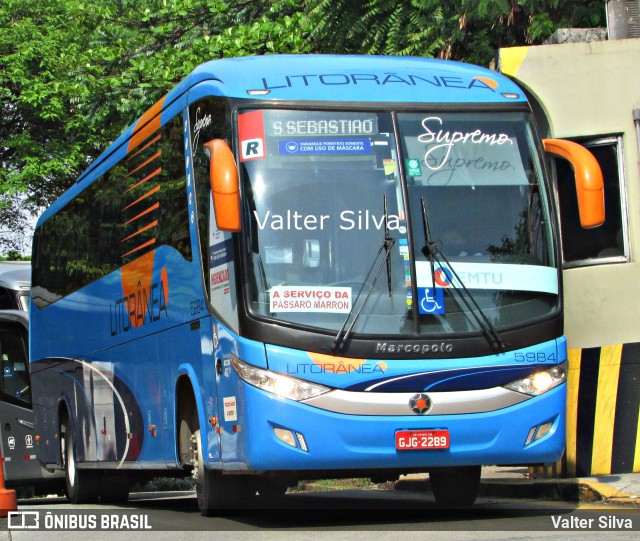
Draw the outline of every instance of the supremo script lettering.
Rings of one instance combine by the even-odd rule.
[[[486,133],[479,129],[470,132],[450,131],[436,128],[443,125],[443,121],[440,117],[434,116],[423,119],[422,125],[426,132],[418,137],[419,141],[428,145],[424,158],[425,166],[434,171],[441,169],[444,165],[448,163],[452,150],[456,144],[487,144],[491,146],[498,145],[514,145],[508,134],[500,133]]]
[[[167,299],[165,297],[165,289],[163,281],[155,282],[147,289],[143,288],[140,282],[136,291],[127,296],[117,300],[110,306],[110,331],[112,336],[131,331],[133,327],[139,327],[146,324],[159,321],[163,313],[165,317],[168,317]]]
[[[204,114],[201,112],[201,108],[197,108],[195,116],[195,121],[193,129],[193,148],[197,150],[198,148],[200,134],[202,130],[210,126],[212,122],[212,114]]]

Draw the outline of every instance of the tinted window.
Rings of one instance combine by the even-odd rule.
[[[580,225],[573,171],[567,161],[560,159],[555,160],[557,174],[562,234],[562,247],[565,266],[625,261],[626,257],[624,221],[624,200],[620,197],[624,185],[620,159],[621,147],[621,139],[617,137],[599,138],[598,140],[578,141],[588,148],[596,158],[603,172],[605,195],[605,223],[601,226],[590,229],[583,229]]]
[[[123,160],[89,186],[63,209],[42,225],[35,233],[35,257],[33,274],[34,300],[41,307],[90,283],[162,245],[173,246],[187,259],[191,259],[185,180],[184,151],[181,118],[176,118],[151,136]]]
[[[26,406],[31,406],[31,392],[28,368],[26,330],[19,324],[2,322],[0,326],[0,359],[2,371],[0,382],[0,397],[4,400]]]

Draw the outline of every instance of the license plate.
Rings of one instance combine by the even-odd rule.
[[[439,429],[435,430],[427,430],[399,431],[395,433],[396,450],[419,450],[448,449],[450,446],[450,438],[449,431],[445,429]]]

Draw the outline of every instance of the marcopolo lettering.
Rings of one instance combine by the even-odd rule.
[[[405,353],[423,354],[444,353],[449,353],[453,351],[453,344],[448,342],[430,343],[407,343],[401,342],[397,343],[385,342],[378,342],[376,345],[376,353],[388,354]]]

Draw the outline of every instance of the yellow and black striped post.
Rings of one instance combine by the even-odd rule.
[[[567,435],[566,452],[563,461],[547,468],[532,468],[532,474],[542,477],[554,477],[562,475],[577,477],[639,472],[640,468],[640,342],[591,348],[569,350],[568,398],[567,403]]]

